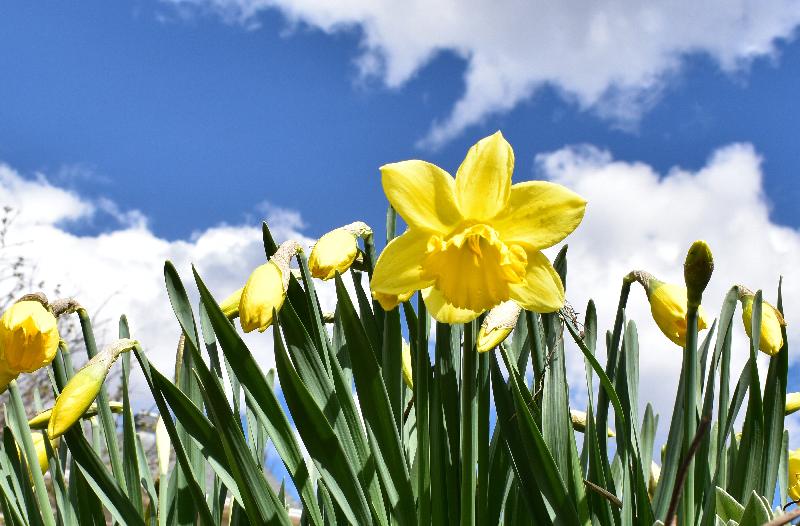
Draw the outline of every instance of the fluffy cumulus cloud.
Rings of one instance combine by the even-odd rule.
[[[141,341],[153,363],[165,373],[173,367],[179,329],[167,298],[163,274],[164,261],[169,260],[175,264],[193,298],[198,300],[190,268],[193,263],[210,289],[220,300],[243,284],[252,269],[265,261],[260,227],[221,225],[195,233],[190,240],[170,241],[159,237],[147,228],[147,222],[139,212],[120,210],[116,204],[105,199],[91,200],[54,185],[43,176],[25,177],[6,165],[0,165],[0,207],[11,207],[13,220],[0,255],[4,261],[13,261],[16,256],[24,256],[33,283],[43,282],[46,293],[58,285],[64,295],[74,296],[100,323],[98,330],[99,343],[109,343],[116,335],[116,320],[123,312],[128,317],[134,338]],[[302,224],[296,212],[273,208],[266,214],[276,240],[295,239],[307,246],[313,241],[299,232]],[[255,332],[246,337],[252,351],[266,368],[274,364],[270,335]],[[86,221],[110,223],[117,226],[99,235],[74,235],[77,226]],[[332,311],[335,297],[331,289],[323,287],[320,294],[323,307]],[[4,280],[0,285],[8,288],[14,281]],[[137,381],[138,392],[146,388]]]
[[[731,72],[747,66],[754,58],[775,55],[777,42],[792,38],[800,19],[800,6],[793,0],[691,2],[687,0],[671,2],[638,2],[634,0],[562,2],[503,0],[430,0],[390,1],[350,0],[333,2],[326,0],[167,0],[185,11],[198,8],[220,14],[228,21],[253,27],[258,25],[258,14],[269,9],[279,9],[290,23],[305,25],[329,33],[360,30],[362,51],[356,60],[363,74],[378,76],[390,87],[402,86],[434,57],[445,50],[465,59],[464,91],[447,117],[433,125],[424,141],[435,146],[488,115],[509,110],[545,85],[553,86],[582,109],[590,109],[624,124],[633,123],[656,97],[666,81],[680,69],[683,58],[694,53],[711,57],[723,71]]]
[[[612,328],[623,275],[634,269],[647,270],[663,281],[683,283],[682,265],[688,248],[695,239],[705,239],[713,249],[716,269],[704,297],[704,307],[711,318],[718,316],[724,296],[733,284],[743,284],[752,290],[763,289],[765,299],[775,304],[779,277],[784,275],[783,289],[790,341],[800,338],[795,316],[800,310],[800,283],[796,272],[800,262],[800,231],[770,222],[768,202],[763,194],[761,160],[749,144],[734,144],[714,151],[703,168],[692,172],[677,167],[662,175],[646,164],[615,161],[609,153],[590,146],[565,148],[536,158],[540,175],[574,189],[589,201],[587,212],[581,227],[569,238],[568,300],[582,313],[589,298],[596,300],[601,331]],[[635,283],[629,299],[627,316],[636,322],[640,343],[640,401],[653,401],[656,411],[662,415],[660,435],[664,436],[675,395],[682,351],[660,333],[652,319],[644,290]],[[734,318],[735,327],[732,366],[732,373],[738,376],[748,356],[748,339],[744,333],[740,306]],[[575,386],[583,385],[583,364],[579,351],[574,348],[568,358],[569,376],[577,404],[585,403],[585,397]],[[766,356],[762,355],[762,376],[765,372]],[[799,357],[795,352],[790,359],[796,365]],[[797,391],[800,385],[790,383],[789,389]],[[797,436],[792,440],[796,448],[800,443]]]

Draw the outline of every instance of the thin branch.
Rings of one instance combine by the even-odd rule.
[[[781,526],[787,524],[796,518],[800,517],[800,509],[798,509],[793,511],[776,518],[769,522],[764,524],[763,526]]]

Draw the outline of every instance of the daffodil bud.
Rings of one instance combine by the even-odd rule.
[[[218,305],[227,318],[232,319],[239,316],[239,309],[242,293],[245,288],[242,287],[230,295]]]
[[[169,467],[171,448],[171,441],[162,416],[159,416],[156,423],[155,434],[155,438],[159,470],[162,477],[168,473]]]
[[[47,429],[54,408],[51,407],[39,413],[28,421],[30,429]],[[92,403],[87,410],[83,413],[82,418],[90,418],[98,414],[98,407],[96,403]],[[108,405],[112,413],[121,413],[123,410],[123,403],[116,401],[110,401]]]
[[[358,255],[357,238],[373,235],[369,226],[362,222],[355,222],[329,232],[322,236],[313,247],[308,261],[309,269],[313,277],[324,280],[330,280],[335,276],[336,272],[343,273],[355,262]]]
[[[705,241],[699,240],[693,243],[687,254],[684,265],[684,276],[687,289],[687,295],[690,306],[695,307],[699,307],[702,299],[702,294],[709,282],[714,269],[713,256],[709,246]]]
[[[122,352],[128,352],[138,343],[134,340],[128,339],[120,339],[96,355],[88,362],[72,377],[58,396],[52,409],[48,425],[48,435],[52,438],[59,437],[84,415],[99,393],[110,368]]]
[[[477,348],[478,352],[486,352],[495,348],[506,339],[516,326],[522,308],[515,301],[506,301],[489,311],[481,326],[477,339]]]
[[[800,392],[795,392],[791,393],[787,393],[786,398],[785,415],[789,415],[799,410],[800,408]]]
[[[780,312],[774,307],[766,301],[762,301],[761,322],[759,349],[767,355],[774,356],[779,352],[783,345],[782,327],[786,326],[786,322]],[[739,289],[739,298],[742,304],[742,316],[744,327],[748,337],[752,338],[752,325],[753,305],[755,296],[750,290],[740,286]]]
[[[653,499],[658,483],[660,479],[661,472],[661,468],[655,461],[651,461],[650,475],[648,482],[648,493],[651,501]]]
[[[635,271],[629,274],[645,288],[650,305],[653,318],[662,333],[677,345],[684,347],[686,342],[688,303],[687,288],[679,285],[661,282],[647,272]],[[699,305],[697,323],[698,331],[708,327],[705,313],[703,308]]]
[[[47,452],[45,444],[45,437],[43,433],[39,432],[30,433],[37,456],[37,461],[42,474],[46,473],[49,467],[49,461],[47,456]],[[57,439],[51,441],[51,447],[55,450],[58,446],[59,440]],[[22,452],[19,445],[17,445],[17,452],[20,457],[22,457]]]
[[[585,433],[586,428],[587,424],[587,413],[583,411],[571,409],[570,411],[570,415],[573,429],[581,433]],[[612,429],[608,428],[607,433],[607,437],[615,437],[615,433]]]
[[[800,501],[800,449],[798,449],[789,452],[788,459],[788,494],[791,499],[796,502]]]
[[[265,331],[273,322],[273,311],[278,312],[282,306],[285,299],[290,277],[290,261],[302,249],[297,241],[287,241],[281,245],[268,262],[257,267],[251,274],[242,291],[239,307],[239,315],[242,328],[246,333],[257,329],[261,332]]]
[[[53,359],[56,353],[60,339],[55,316],[38,301],[30,300],[24,300],[16,303],[9,307],[0,318],[0,367],[9,374],[17,374],[23,372],[33,372],[49,364]]]
[[[402,342],[402,370],[403,378],[405,382],[409,389],[413,389],[413,372],[411,355],[411,351],[409,343],[404,340]]]

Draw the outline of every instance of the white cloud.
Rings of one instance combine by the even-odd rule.
[[[784,275],[783,293],[790,342],[800,339],[797,323],[792,323],[800,309],[800,231],[775,224],[769,219],[769,205],[763,193],[761,160],[749,144],[732,144],[713,153],[704,167],[694,172],[677,167],[662,175],[646,164],[614,161],[610,153],[590,146],[565,148],[536,158],[540,175],[567,186],[587,198],[589,202],[584,222],[569,239],[568,298],[576,309],[583,312],[590,296],[596,300],[599,319],[599,341],[603,343],[605,330],[612,328],[623,275],[633,269],[643,269],[668,282],[683,283],[682,266],[686,251],[695,239],[706,239],[714,253],[715,270],[703,301],[704,307],[712,318],[719,315],[723,298],[733,284],[743,284],[754,290],[763,289],[765,299],[775,304],[778,277]],[[683,352],[663,336],[653,322],[643,289],[635,284],[631,292],[626,315],[637,323],[640,345],[640,401],[653,401],[657,413],[662,414],[660,436],[664,436],[673,404]],[[735,382],[748,356],[748,340],[743,331],[740,308],[733,319],[735,328],[732,367]],[[584,381],[583,362],[579,351],[574,348],[568,358],[570,383],[579,404],[586,403],[579,393]],[[800,386],[790,375],[790,390],[799,390]],[[800,435],[792,438],[793,447],[800,447]],[[798,358],[796,351],[789,359],[796,365]],[[766,371],[762,366],[762,386]]]
[[[219,14],[227,21],[257,28],[259,12],[278,8],[292,25],[305,25],[329,33],[358,30],[361,38],[357,62],[362,74],[380,77],[392,89],[403,85],[439,53],[449,50],[467,62],[464,78],[465,90],[447,117],[433,125],[423,142],[434,146],[442,143],[489,115],[506,112],[544,86],[551,85],[582,109],[591,109],[624,125],[633,122],[652,104],[668,79],[680,70],[683,59],[690,54],[708,55],[726,72],[738,71],[756,58],[775,55],[778,41],[791,39],[800,20],[800,6],[794,0],[769,0],[757,3],[747,0],[640,2],[634,0],[562,2],[503,0],[435,0],[389,1],[349,0],[333,2],[326,0],[164,0],[177,5],[184,16],[196,7]]]

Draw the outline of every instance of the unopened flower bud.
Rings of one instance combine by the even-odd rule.
[[[290,277],[290,261],[301,249],[299,244],[294,241],[287,241],[280,246],[277,251],[268,262],[257,267],[251,274],[241,294],[239,309],[239,315],[242,328],[246,333],[257,329],[261,332],[265,331],[273,322],[273,311],[278,312],[282,306],[285,299]]]
[[[358,256],[358,249],[357,238],[372,235],[372,230],[364,222],[355,222],[328,232],[319,239],[312,249],[308,262],[310,272],[313,277],[324,280],[331,280],[337,272],[341,274],[348,270]]]
[[[699,307],[702,299],[702,294],[709,282],[714,268],[713,257],[710,248],[706,242],[702,240],[698,240],[693,243],[687,254],[684,265],[684,276],[689,304],[694,307]]]
[[[18,302],[9,307],[0,318],[0,369],[10,374],[17,374],[23,372],[33,372],[49,364],[53,359],[56,353],[60,339],[55,316],[38,301],[28,300]]]
[[[409,343],[403,340],[401,345],[402,347],[402,372],[404,381],[409,389],[413,389],[413,373],[411,351]]]
[[[51,407],[39,413],[29,420],[28,424],[31,429],[47,429],[54,408]],[[92,403],[87,410],[83,413],[82,418],[90,418],[98,414],[98,407],[96,403]],[[123,410],[123,404],[118,401],[109,401],[108,406],[112,413],[121,413]]]
[[[762,301],[761,322],[759,349],[767,355],[774,356],[779,352],[783,345],[782,327],[786,325],[784,318],[778,310],[766,301]],[[752,338],[752,326],[753,306],[755,295],[750,291],[744,287],[739,286],[740,300],[742,304],[742,316],[744,327],[748,337]]]
[[[45,435],[40,432],[32,432],[31,436],[37,457],[37,462],[42,474],[46,473],[49,467],[49,460],[47,455],[47,451],[45,443]],[[54,438],[51,442],[51,447],[55,450],[58,446],[59,440]],[[22,457],[22,453],[19,446],[17,446],[18,454]]]
[[[170,454],[172,448],[169,434],[163,420],[163,416],[159,416],[156,423],[155,434],[155,438],[159,471],[161,476],[164,477],[169,471]],[[163,477],[162,483],[166,483]]]
[[[661,468],[655,461],[651,461],[650,475],[648,482],[648,493],[651,501],[653,499],[658,483],[660,479],[661,472]]]
[[[793,451],[789,451],[788,460],[788,494],[791,499],[796,502],[800,501],[800,448]]]
[[[52,409],[48,425],[48,435],[52,438],[59,437],[84,415],[101,390],[104,381],[111,367],[122,352],[128,352],[138,343],[134,340],[128,339],[120,339],[96,355],[88,362],[72,377],[58,396]]]
[[[800,392],[795,392],[789,393],[786,396],[785,415],[789,415],[799,410],[800,408]]]
[[[232,319],[239,316],[239,308],[244,287],[242,287],[228,296],[228,297],[219,304],[221,310],[227,318]]]
[[[570,415],[573,429],[578,432],[585,433],[586,428],[587,424],[587,413],[583,411],[571,409],[570,411]],[[607,431],[607,437],[616,437],[615,433],[612,429],[608,428]]]
[[[516,326],[522,308],[515,301],[507,301],[500,304],[489,312],[482,324],[477,339],[477,348],[478,352],[486,352],[495,348],[506,339]]]

